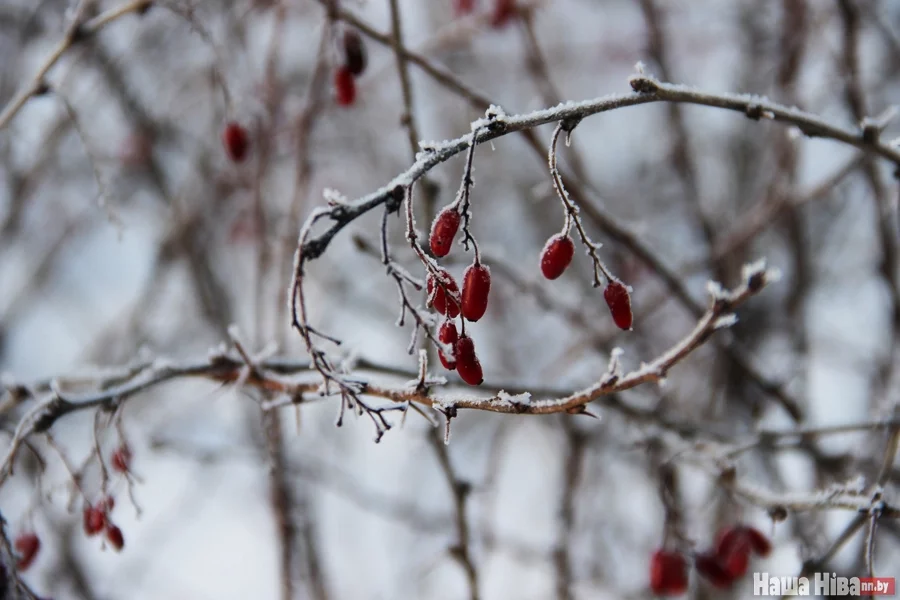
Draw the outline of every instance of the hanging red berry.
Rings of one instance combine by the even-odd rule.
[[[41,542],[37,535],[33,532],[21,533],[14,539],[14,548],[18,555],[16,567],[19,571],[25,571],[32,565],[41,547]]]
[[[460,300],[458,287],[452,276],[445,270],[439,268],[438,272],[443,285],[439,285],[435,286],[434,278],[429,274],[427,280],[426,289],[428,297],[428,305],[433,305],[436,311],[440,314],[453,318],[459,315],[460,311]]]
[[[622,330],[630,330],[632,326],[633,318],[630,299],[630,295],[625,285],[616,280],[610,280],[604,291],[604,297],[609,308],[615,324]]]
[[[476,355],[473,340],[467,336],[463,336],[458,339],[456,346],[456,351],[457,371],[462,379],[467,383],[474,386],[480,385],[483,381],[483,373],[481,365]]]
[[[121,473],[126,473],[129,469],[132,456],[130,449],[127,445],[123,444],[114,451],[111,458],[111,462],[113,469]]]
[[[342,66],[335,71],[334,82],[336,93],[336,99],[339,106],[350,106],[355,103],[356,95],[356,87],[353,75],[346,66]]]
[[[234,162],[239,163],[244,161],[248,154],[250,143],[249,136],[245,128],[238,123],[234,122],[227,123],[222,135],[223,143],[229,158]]]
[[[439,341],[450,346],[454,349],[448,358],[443,351],[439,350],[438,355],[441,362],[446,369],[451,370],[455,370],[457,365],[455,355],[455,346],[458,339],[458,333],[454,321],[447,320],[441,325],[438,337]]]
[[[554,280],[561,276],[571,262],[574,255],[574,243],[568,235],[558,234],[548,239],[543,249],[541,256],[541,270],[546,279]]]
[[[772,545],[768,537],[757,529],[752,527],[745,527],[746,534],[754,551],[760,556],[765,557],[771,553]]]
[[[683,555],[677,552],[659,549],[652,555],[650,563],[650,587],[655,595],[678,595],[684,593],[688,586],[688,574],[687,563]]]
[[[491,23],[492,27],[499,29],[507,25],[516,14],[517,9],[515,0],[495,0],[494,10],[492,16]]]
[[[472,322],[478,321],[486,313],[491,282],[490,268],[482,264],[472,264],[464,272],[461,310],[463,317]]]
[[[735,578],[732,576],[721,562],[716,554],[712,552],[706,552],[695,556],[695,566],[699,574],[703,576],[712,585],[717,588],[722,589],[729,587],[734,583]]]
[[[106,511],[102,509],[99,505],[95,507],[90,505],[86,505],[83,511],[83,527],[84,531],[87,536],[92,536],[97,534],[104,529],[106,522]]]
[[[124,537],[122,531],[117,525],[110,524],[106,529],[106,538],[110,545],[117,551],[121,551],[124,546]]]
[[[346,28],[343,33],[342,42],[344,57],[344,65],[349,72],[355,77],[359,76],[365,71],[367,64],[367,52],[362,38],[359,32],[355,29]]]
[[[454,206],[448,206],[441,211],[436,217],[432,224],[430,236],[430,246],[433,254],[438,257],[444,257],[450,252],[454,238],[457,234],[461,218]]]

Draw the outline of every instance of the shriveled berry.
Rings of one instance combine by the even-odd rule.
[[[14,549],[19,555],[17,560],[16,567],[19,571],[25,571],[31,566],[36,558],[41,546],[40,538],[33,532],[21,533],[14,539]]]
[[[554,280],[561,276],[573,259],[574,253],[574,242],[568,235],[558,234],[548,240],[543,249],[541,256],[541,270],[546,279]]]
[[[355,29],[347,29],[343,31],[342,42],[344,54],[344,65],[349,72],[355,77],[360,75],[365,71],[367,64],[367,52],[362,38],[359,32]]]
[[[630,330],[632,326],[633,318],[631,307],[630,295],[626,286],[619,281],[611,279],[604,291],[604,298],[609,308],[615,324],[621,329],[626,330]]]
[[[467,383],[474,386],[479,385],[483,382],[483,371],[475,352],[474,343],[472,339],[468,336],[464,336],[459,338],[456,344],[456,349],[457,371],[462,379]]]
[[[650,587],[655,595],[678,595],[684,593],[688,586],[688,575],[687,562],[681,553],[659,549],[652,555],[650,563]]]
[[[734,582],[735,578],[732,576],[721,562],[716,554],[712,552],[706,552],[695,556],[695,566],[698,572],[716,588],[723,589],[731,586]]]
[[[107,511],[99,506],[86,505],[83,512],[83,527],[84,531],[87,536],[92,536],[97,534],[105,528],[107,520],[106,515]]]
[[[440,269],[439,276],[444,285],[435,285],[434,278],[429,274],[426,284],[426,289],[428,297],[428,304],[433,305],[436,311],[451,318],[457,317],[460,312],[460,298],[458,286],[453,278],[446,270]]]
[[[355,102],[356,94],[356,86],[352,72],[345,66],[337,69],[334,78],[334,82],[336,93],[336,99],[339,106],[350,106]]]
[[[227,123],[222,135],[223,143],[229,158],[233,161],[238,163],[244,161],[247,156],[250,144],[249,136],[246,129],[236,122]]]
[[[430,237],[430,246],[433,254],[438,257],[444,257],[450,252],[454,238],[457,234],[460,223],[460,215],[453,206],[448,206],[438,214],[433,222]]]
[[[455,370],[457,365],[455,355],[455,346],[458,339],[458,334],[454,321],[447,320],[441,325],[438,338],[440,342],[450,345],[453,349],[453,353],[448,357],[441,351],[438,352],[439,359],[445,368],[449,370]]]
[[[516,14],[517,10],[515,0],[496,0],[495,3],[491,21],[491,26],[498,29],[506,26]]]
[[[124,537],[122,531],[118,526],[111,524],[110,523],[105,532],[107,540],[116,551],[120,551],[124,546]]]
[[[461,310],[463,317],[472,322],[478,321],[485,314],[488,304],[488,300],[491,283],[490,269],[482,264],[471,264],[464,273],[463,284]]]
[[[131,452],[128,446],[123,444],[114,451],[111,457],[111,462],[113,469],[121,473],[126,473],[129,469],[132,456]]]

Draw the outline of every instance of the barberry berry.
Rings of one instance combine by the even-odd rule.
[[[83,511],[83,528],[86,535],[91,536],[95,535],[102,531],[106,524],[106,511],[99,506],[86,505]]]
[[[438,257],[445,257],[450,251],[452,246],[453,240],[457,233],[460,223],[460,215],[453,206],[448,206],[438,214],[433,222],[430,237],[430,246],[433,254]]]
[[[654,594],[661,595],[678,595],[684,593],[688,586],[688,574],[687,563],[683,555],[677,552],[660,549],[652,555],[650,563],[650,587]]]
[[[27,570],[33,563],[41,547],[41,542],[35,532],[28,532],[26,533],[21,533],[14,539],[14,550],[19,554],[16,565],[16,568],[21,571]]]
[[[353,75],[347,67],[343,66],[336,70],[334,78],[334,82],[336,93],[336,99],[339,106],[350,106],[355,103],[356,93],[356,87]]]
[[[116,551],[120,551],[124,546],[124,537],[121,529],[117,526],[110,523],[107,527],[105,532],[107,540]]]
[[[483,382],[483,373],[481,365],[476,355],[473,340],[467,336],[463,336],[458,339],[455,347],[456,353],[457,371],[462,379],[467,383],[474,386],[479,385]]]
[[[498,29],[503,27],[508,24],[517,13],[516,0],[496,0],[491,21],[491,26]]]
[[[614,321],[619,328],[627,331],[632,328],[633,317],[631,308],[630,295],[626,286],[617,280],[610,280],[604,291],[604,298],[609,308]]]
[[[543,275],[550,280],[554,280],[561,276],[573,259],[574,253],[574,242],[568,235],[558,234],[549,238],[542,251],[540,264]]]
[[[111,464],[113,469],[121,473],[126,473],[129,469],[132,456],[130,449],[127,445],[123,444],[114,451],[111,457]]]
[[[458,286],[452,276],[445,270],[439,268],[438,275],[443,285],[435,285],[434,277],[429,273],[426,283],[426,289],[428,298],[427,305],[433,305],[437,313],[453,318],[459,315],[460,311],[460,299]]]
[[[235,121],[227,123],[222,135],[223,143],[229,158],[234,162],[243,162],[247,156],[250,144],[249,136],[245,128]]]
[[[453,349],[453,353],[449,357],[445,356],[444,352],[440,351],[438,353],[439,358],[444,367],[449,370],[455,370],[457,365],[455,355],[455,346],[458,339],[458,334],[454,321],[448,320],[441,325],[438,338],[440,342],[450,345]]]
[[[472,322],[476,322],[485,314],[488,304],[488,300],[491,283],[490,269],[482,264],[472,264],[466,269],[463,279],[463,286],[461,298],[461,310],[463,317]]]
[[[723,589],[732,585],[735,579],[721,562],[718,556],[713,552],[706,552],[695,556],[695,566],[698,572],[716,588]]]

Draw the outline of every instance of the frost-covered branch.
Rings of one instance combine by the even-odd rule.
[[[845,127],[834,124],[814,114],[769,101],[766,97],[744,94],[719,94],[700,91],[686,86],[661,82],[647,75],[635,75],[629,80],[634,92],[627,94],[615,94],[580,102],[571,102],[529,113],[485,120],[485,127],[478,128],[474,136],[474,144],[481,144],[512,133],[560,121],[577,121],[596,114],[627,107],[660,102],[673,102],[699,105],[739,112],[753,120],[768,120],[794,126],[808,136],[826,138],[868,151],[900,166],[900,149],[879,139],[877,123],[864,123],[857,127]],[[334,236],[350,223],[369,211],[389,201],[398,186],[410,186],[432,169],[468,149],[473,140],[473,134],[467,134],[458,138],[438,143],[423,144],[423,149],[412,166],[375,192],[310,217],[317,221],[327,217],[331,224],[323,233],[303,239],[300,255],[303,262],[318,258],[323,254]]]

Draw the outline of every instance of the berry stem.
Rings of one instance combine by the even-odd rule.
[[[566,190],[557,166],[557,144],[561,132],[566,131],[568,137],[571,133],[566,121],[560,121],[555,128],[551,139],[548,160],[550,173],[554,188],[563,205],[565,213],[565,219],[562,231],[562,235],[568,235],[574,223],[574,225],[582,242],[586,247],[594,265],[594,274],[593,287],[599,287],[603,286],[603,278],[609,281],[616,279],[601,260],[597,252],[601,245],[589,239],[579,215],[579,209]]]
[[[475,255],[475,263],[480,265],[480,254],[476,240],[471,234],[469,228],[470,216],[470,189],[474,182],[472,177],[474,154],[476,144],[476,140],[480,129],[477,128],[472,131],[466,158],[466,162],[460,188],[456,198],[450,206],[459,206],[461,202],[460,213],[463,219],[463,226],[462,224],[463,236],[462,243],[467,252],[469,249],[469,244],[471,241]]]

